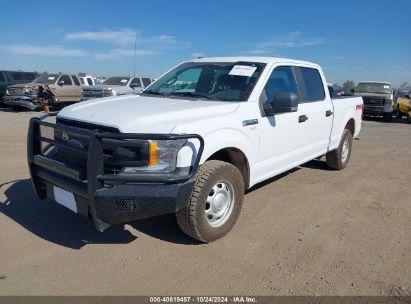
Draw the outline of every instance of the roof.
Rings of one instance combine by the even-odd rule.
[[[189,61],[196,62],[236,62],[240,61],[251,62],[266,63],[285,62],[297,64],[311,65],[318,66],[317,64],[306,61],[303,61],[285,58],[271,57],[249,56],[237,56],[239,57],[233,56],[235,57],[210,57],[200,58],[191,60]]]

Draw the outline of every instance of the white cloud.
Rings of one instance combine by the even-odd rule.
[[[338,56],[334,58],[337,60],[341,60],[345,58],[344,56]]]
[[[325,39],[318,37],[304,37],[302,32],[297,31],[287,34],[289,35],[273,37],[269,39],[256,43],[253,50],[246,52],[252,54],[265,54],[274,52],[279,49],[286,48],[294,48],[314,46],[324,44],[326,43]]]
[[[41,55],[45,56],[66,57],[77,57],[88,56],[91,54],[85,50],[79,49],[74,49],[56,45],[50,46],[43,46],[21,45],[10,45],[8,46],[2,46],[2,48],[6,49],[12,53],[18,55]]]
[[[153,50],[138,50],[134,51],[133,49],[113,49],[105,53],[98,53],[94,55],[96,59],[104,60],[105,59],[111,59],[121,57],[133,57],[134,55],[139,56],[144,56],[157,54],[157,52]]]
[[[125,45],[134,43],[136,36],[136,31],[126,28],[116,31],[110,30],[106,30],[91,32],[77,32],[69,33],[65,35],[65,39],[69,41],[96,41],[116,44],[119,45]]]

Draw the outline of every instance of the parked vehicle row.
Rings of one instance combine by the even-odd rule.
[[[111,77],[107,79],[102,83],[95,77],[88,75],[81,76],[65,74],[43,74],[37,77],[31,77],[34,73],[16,72],[1,72],[0,80],[7,79],[3,87],[7,88],[3,97],[3,103],[10,107],[21,107],[35,110],[44,107],[45,103],[49,105],[58,105],[78,102],[82,100],[99,97],[104,97],[139,93],[153,81],[149,78],[141,77]],[[20,80],[16,80],[17,75],[21,75]],[[13,82],[8,80],[13,78]],[[12,78],[13,74],[16,77]]]

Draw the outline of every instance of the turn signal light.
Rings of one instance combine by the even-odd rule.
[[[154,166],[158,164],[157,155],[157,143],[153,142],[150,142],[149,147],[149,161],[148,165],[150,166]]]

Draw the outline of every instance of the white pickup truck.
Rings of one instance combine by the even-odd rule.
[[[49,113],[41,118],[33,118],[30,123],[28,139],[28,160],[33,183],[40,198],[48,197],[78,213],[92,218],[97,229],[102,231],[110,225],[168,213],[176,213],[177,222],[184,233],[202,242],[211,242],[224,236],[231,230],[240,215],[245,191],[254,185],[318,157],[326,155],[326,164],[333,169],[344,169],[350,158],[353,138],[358,136],[361,128],[363,104],[362,97],[344,97],[331,100],[322,70],[317,64],[287,59],[259,57],[222,57],[198,59],[182,63],[164,74],[138,96],[134,95],[90,100],[67,107],[58,113],[55,123]]]

